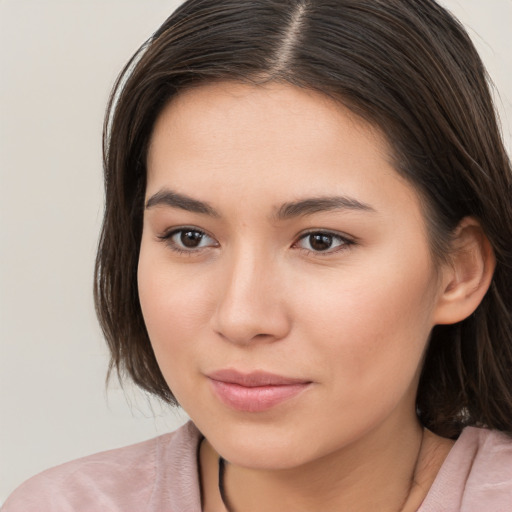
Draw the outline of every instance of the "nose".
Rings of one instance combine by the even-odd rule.
[[[291,320],[286,307],[284,286],[282,276],[272,258],[251,253],[247,253],[235,258],[227,264],[222,275],[219,291],[217,306],[213,317],[213,327],[217,334],[230,342],[241,345],[258,342],[272,342],[286,337],[291,327]]]

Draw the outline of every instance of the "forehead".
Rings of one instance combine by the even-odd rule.
[[[383,156],[391,154],[390,146],[380,130],[354,114],[342,104],[323,94],[309,89],[299,88],[288,84],[272,83],[256,86],[234,82],[222,82],[185,90],[170,101],[159,116],[153,133],[151,149],[160,135],[178,137],[190,136],[186,142],[195,144],[194,149],[204,151],[223,143],[233,147],[240,143],[246,150],[259,149],[262,142],[272,146],[279,145],[281,150],[288,150],[291,154],[294,149],[314,148],[320,146],[325,150],[333,143],[338,146],[341,137],[350,138],[352,132],[375,146]]]
[[[155,125],[148,155],[148,196],[164,187],[189,194],[192,190],[201,199],[212,198],[220,202],[233,197],[251,199],[274,199],[276,203],[308,195],[338,194],[343,195],[358,195],[362,202],[383,201],[385,194],[395,194],[398,186],[407,194],[415,196],[413,188],[401,178],[393,166],[390,146],[381,131],[355,115],[338,102],[320,93],[283,84],[272,83],[264,86],[256,86],[227,82],[187,90],[175,98],[164,108]]]

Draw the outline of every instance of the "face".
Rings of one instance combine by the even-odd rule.
[[[148,177],[138,279],[141,306],[156,358],[171,391],[211,444],[227,460],[247,467],[290,468],[355,445],[379,432],[398,432],[415,425],[415,395],[422,358],[435,317],[439,292],[438,275],[430,254],[424,218],[417,193],[393,168],[387,144],[380,132],[321,94],[279,84],[256,87],[225,82],[185,92],[166,107],[156,123],[148,156]]]

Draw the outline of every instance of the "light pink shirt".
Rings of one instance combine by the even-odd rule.
[[[201,435],[190,421],[175,432],[138,444],[97,454],[70,462],[44,472],[30,479],[19,487],[9,498],[2,508],[3,512],[200,512],[201,508],[198,474],[198,448]],[[502,433],[469,427],[465,429],[451,450],[418,512],[512,512],[512,440]]]

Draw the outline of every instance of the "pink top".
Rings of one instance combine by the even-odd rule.
[[[3,512],[201,512],[198,472],[198,449],[201,435],[193,424],[189,422],[176,431],[138,444],[97,454],[73,461],[48,470],[30,479],[19,487],[9,498],[2,508]],[[451,450],[418,512],[512,512],[512,440],[499,432],[469,427],[465,429]]]

